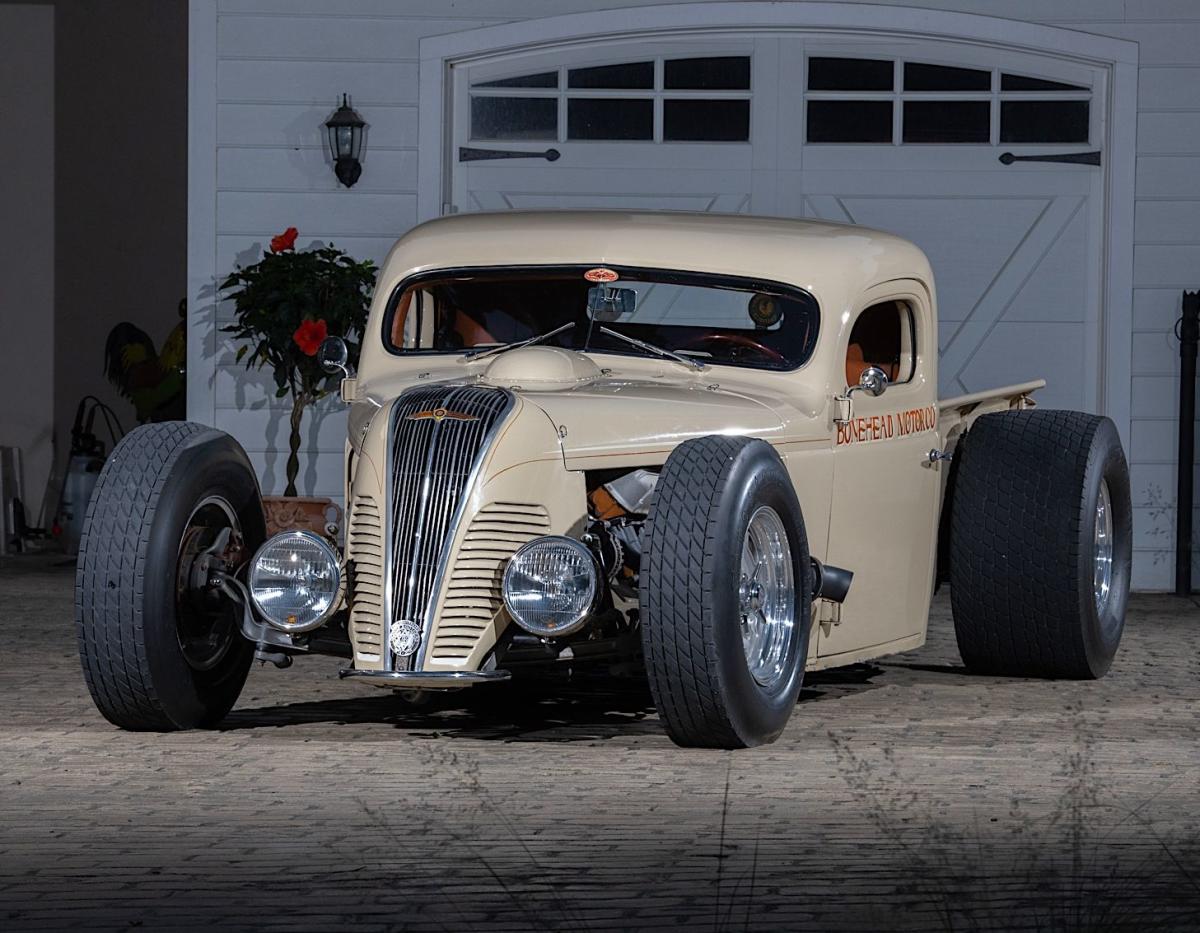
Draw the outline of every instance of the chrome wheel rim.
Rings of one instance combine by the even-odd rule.
[[[1094,529],[1094,595],[1097,612],[1102,614],[1110,599],[1113,569],[1113,528],[1111,500],[1107,484],[1103,479],[1100,486],[1096,509]]]
[[[776,688],[785,676],[796,634],[795,613],[795,595],[792,554],[784,525],[776,510],[762,505],[751,516],[743,542],[739,588],[739,606],[742,641],[746,663],[755,681],[768,691]]]

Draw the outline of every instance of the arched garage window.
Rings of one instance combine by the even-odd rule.
[[[582,67],[567,67],[472,83],[470,98],[471,140],[706,142],[747,142],[750,136],[750,58],[746,55],[675,58],[657,58]]]
[[[1090,135],[1090,89],[1031,75],[1014,74],[997,69],[980,69],[900,60],[812,56],[807,61],[806,126],[808,143],[961,144],[988,144],[1087,143]]]

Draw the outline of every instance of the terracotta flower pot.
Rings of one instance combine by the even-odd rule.
[[[287,530],[309,530],[326,538],[336,544],[339,538],[343,516],[342,509],[330,498],[312,497],[264,496],[263,500],[268,536]]]

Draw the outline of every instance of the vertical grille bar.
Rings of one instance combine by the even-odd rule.
[[[424,633],[417,655],[394,659],[390,646],[385,644],[385,668],[396,670],[421,669],[432,624],[432,610],[448,556],[447,550],[461,516],[472,479],[495,432],[515,400],[506,390],[476,386],[438,386],[408,390],[394,404],[390,424],[389,498],[390,590],[388,632],[393,623],[406,619],[418,624]]]

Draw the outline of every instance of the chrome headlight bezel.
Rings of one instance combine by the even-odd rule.
[[[545,638],[557,638],[574,634],[585,626],[599,604],[603,590],[600,566],[593,552],[583,543],[567,536],[551,535],[536,538],[521,546],[513,555],[505,569],[502,585],[502,597],[507,613],[518,626],[529,633]],[[515,592],[518,574],[530,575],[529,561],[534,559],[542,552],[555,550],[572,561],[577,573],[582,573],[587,587],[574,598],[574,608],[563,613],[560,618],[550,625],[530,617],[517,599]]]
[[[274,628],[292,634],[300,634],[312,631],[323,625],[331,618],[341,605],[344,586],[344,576],[341,560],[335,548],[324,538],[308,530],[291,530],[281,532],[267,539],[254,555],[247,569],[247,589],[255,609],[260,617]],[[264,603],[260,598],[260,587],[256,585],[256,577],[260,572],[260,562],[275,549],[293,547],[299,543],[316,548],[319,557],[332,576],[333,586],[324,588],[328,602],[311,619],[297,620],[295,616],[280,617],[274,608]]]

